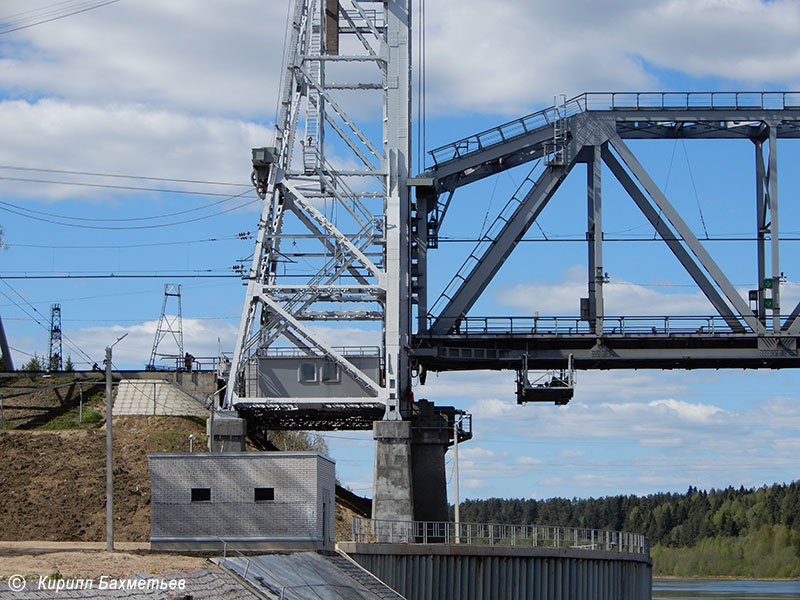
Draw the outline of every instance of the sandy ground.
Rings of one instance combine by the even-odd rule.
[[[82,542],[67,542],[28,541],[23,542],[0,542],[0,580],[5,581],[12,573],[27,576],[49,576],[57,573],[66,578],[84,578],[97,579],[101,576],[121,577],[141,573],[156,575],[174,572],[186,572],[213,566],[206,558],[148,552],[148,544],[136,543],[115,543],[116,552],[105,551],[105,543]]]

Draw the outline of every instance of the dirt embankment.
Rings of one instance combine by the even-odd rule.
[[[3,401],[4,427],[0,435],[0,541],[49,541],[100,542],[105,540],[105,404],[102,381],[74,383],[68,375],[60,374],[54,377],[7,376],[0,383],[0,394],[7,396]],[[115,540],[122,542],[148,542],[150,530],[150,482],[147,453],[189,451],[188,435],[195,435],[194,448],[202,452],[206,447],[205,424],[201,419],[173,417],[123,416],[113,418],[113,438]],[[337,504],[336,535],[337,540],[350,539],[353,511]],[[17,395],[20,391],[42,388],[31,394]]]
[[[0,496],[0,537],[7,540],[100,541],[105,538],[105,426],[96,429],[49,431],[5,431],[0,434],[0,486],[5,492]],[[188,434],[204,438],[204,427],[201,422],[176,417],[120,417],[113,420],[113,430],[115,539],[123,541],[146,541],[149,537],[149,503],[150,491],[147,454],[153,452],[188,450]]]

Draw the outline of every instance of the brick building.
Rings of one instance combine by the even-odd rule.
[[[202,453],[174,453],[152,454],[148,455],[151,480],[151,548],[159,550],[222,550],[222,539],[236,549],[257,550],[303,550],[334,549],[335,461],[312,452],[243,452],[218,454]]]

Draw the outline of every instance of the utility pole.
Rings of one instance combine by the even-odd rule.
[[[112,424],[112,409],[113,405],[112,398],[112,347],[127,336],[127,332],[106,348],[105,354],[106,368],[106,543],[107,551],[114,551],[114,545],[113,496],[113,447]]]
[[[455,535],[455,544],[460,543],[460,510],[459,487],[459,468],[458,453],[459,427],[460,419],[457,413],[454,417],[454,441],[453,445],[454,453],[454,513]]]

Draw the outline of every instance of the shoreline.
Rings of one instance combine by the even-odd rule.
[[[663,575],[657,575],[653,574],[653,579],[676,580],[690,580],[733,581],[763,581],[792,582],[796,581],[800,582],[800,577],[796,578],[763,578],[755,577],[733,576],[685,576]]]

